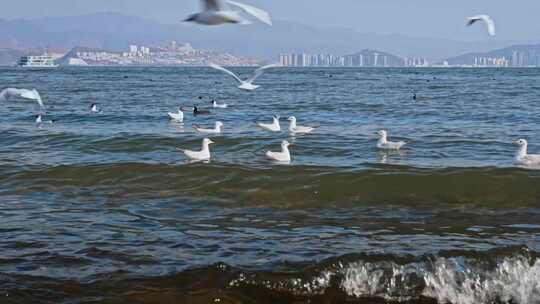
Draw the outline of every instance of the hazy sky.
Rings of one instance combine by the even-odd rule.
[[[490,14],[496,20],[498,33],[497,39],[520,41],[540,41],[540,22],[537,22],[540,11],[540,0],[516,0],[512,1],[494,0],[237,0],[246,3],[252,4],[270,11],[274,19],[294,21],[310,25],[325,27],[331,26],[352,28],[364,33],[402,34],[419,37],[437,37],[461,40],[476,40],[487,39],[487,35],[482,35],[484,29],[480,25],[473,29],[465,29],[464,25],[466,16],[482,13]],[[190,13],[199,9],[199,0],[26,0],[2,0],[1,18],[7,19],[73,15],[109,11],[150,18],[165,23],[175,23]]]

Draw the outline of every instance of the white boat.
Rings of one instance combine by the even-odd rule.
[[[47,54],[42,54],[44,55],[34,56],[27,56],[21,57],[17,65],[18,67],[29,68],[55,68],[59,66],[54,62],[54,61],[53,57],[52,57]]]

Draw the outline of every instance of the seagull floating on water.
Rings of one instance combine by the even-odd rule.
[[[39,114],[35,116],[36,120],[35,121],[36,124],[41,125],[43,123],[53,124],[55,121],[53,120],[43,121],[42,116],[43,115]]]
[[[258,126],[263,129],[269,131],[273,132],[277,132],[281,131],[280,123],[279,121],[280,117],[276,115],[274,115],[273,118],[273,122],[270,124],[261,123],[257,123]]]
[[[90,107],[92,113],[100,113],[103,111],[99,109],[98,110],[97,104],[93,103]]]
[[[479,21],[483,21],[486,25],[489,35],[494,36],[495,36],[496,32],[495,31],[495,25],[494,21],[490,16],[486,15],[476,15],[478,16],[469,17],[468,20],[467,26],[470,26]]]
[[[202,147],[201,151],[195,151],[180,149],[179,150],[183,152],[188,158],[192,160],[199,161],[210,160],[211,156],[210,152],[209,145],[215,143],[208,138],[204,138],[202,142]]]
[[[528,154],[527,152],[528,144],[527,140],[523,139],[520,139],[515,141],[512,143],[519,146],[519,148],[515,156],[515,161],[520,164],[525,165],[540,165],[540,155]]]
[[[227,69],[215,64],[209,64],[210,67],[224,72],[235,78],[240,84],[238,87],[239,89],[247,91],[251,91],[255,90],[261,86],[257,85],[252,84],[257,78],[263,74],[265,70],[271,68],[279,66],[275,64],[273,64],[264,66],[257,69],[256,69],[251,77],[245,80],[240,79],[236,74]]]
[[[244,4],[229,0],[225,3],[221,0],[203,0],[202,3],[204,8],[204,12],[197,13],[190,16],[183,21],[188,22],[192,22],[204,25],[220,25],[229,23],[236,24],[250,24],[251,22],[243,17],[236,11],[230,9],[226,3],[239,8],[244,12],[269,25],[272,25],[272,21],[269,13],[265,11],[250,5]]]
[[[192,111],[193,115],[207,115],[211,113],[209,110],[200,110],[197,106],[193,106],[193,110]],[[185,109],[184,108],[180,108],[180,110],[185,111]]]
[[[179,108],[178,111],[178,113],[173,113],[169,112],[168,114],[169,118],[177,122],[183,122],[184,118],[184,114],[181,108]]]
[[[227,108],[228,106],[228,105],[223,103],[223,104],[216,103],[218,102],[216,100],[212,100],[212,104],[214,108]]]
[[[289,123],[290,121],[289,129],[290,133],[297,134],[307,134],[313,132],[315,129],[315,127],[298,126],[297,123],[296,117],[294,116],[292,116],[288,118]]]
[[[288,141],[284,140],[281,145],[282,150],[280,151],[282,152],[275,152],[269,151],[265,154],[269,159],[280,162],[289,162],[291,161],[291,157],[290,152],[288,148],[290,144]]]
[[[200,133],[213,134],[218,134],[222,133],[223,123],[219,121],[218,120],[215,124],[215,127],[212,129],[203,128],[198,125],[195,125],[193,126],[196,131]]]
[[[10,88],[6,88],[0,92],[0,101],[4,101],[7,100],[11,98],[23,98],[25,99],[37,101],[37,102],[41,108],[44,108],[44,105],[40,95],[37,90],[33,89],[33,90],[24,89]]]
[[[406,142],[402,141],[398,142],[392,142],[387,140],[387,131],[383,130],[379,131],[375,133],[380,136],[380,138],[377,143],[377,148],[381,149],[392,150],[397,150],[401,149],[405,144],[406,146]]]

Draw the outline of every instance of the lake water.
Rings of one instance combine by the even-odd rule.
[[[35,125],[34,116],[39,110],[32,102],[11,100],[0,105],[0,294],[2,303],[460,303],[540,303],[540,170],[517,167],[513,162],[515,138],[527,138],[531,153],[540,153],[540,69],[271,69],[257,81],[262,87],[254,92],[241,92],[227,75],[207,68],[67,68],[45,71],[0,68],[0,87],[38,88],[48,109],[44,120],[56,119],[56,124]],[[211,126],[218,120],[224,122],[224,133],[213,138],[211,163],[188,163],[178,148],[199,149],[203,137],[193,131],[192,124]],[[313,134],[298,136],[259,130],[256,121],[270,122],[273,113],[282,116],[282,129],[289,127],[285,117],[295,114],[300,125],[320,126]],[[375,131],[387,129],[391,140],[405,140],[409,144],[400,152],[377,151]],[[278,150],[283,139],[291,141],[292,164],[274,164],[265,158],[266,150]],[[167,112],[194,105],[211,110],[211,115],[195,117],[187,112],[184,124],[168,121]],[[230,105],[228,109],[210,109],[212,98]],[[88,107],[96,102],[104,113],[91,115]],[[252,69],[236,68],[235,72],[248,76]]]

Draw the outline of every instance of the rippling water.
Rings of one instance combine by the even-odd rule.
[[[33,117],[38,109],[30,102],[10,101],[0,106],[0,235],[0,292],[3,303],[358,303],[540,303],[540,171],[514,166],[512,139],[528,138],[531,152],[540,152],[540,69],[276,69],[260,78],[261,89],[251,93],[239,91],[226,75],[203,68],[94,68],[29,71],[3,68],[0,72],[1,87],[38,88],[47,106],[47,119],[58,120],[54,125],[35,126]],[[199,148],[202,137],[194,132],[191,124],[212,125],[218,119],[225,123],[225,134],[215,136],[211,163],[189,164],[176,148]],[[321,126],[313,135],[291,137],[288,133],[270,134],[255,128],[255,121],[271,121],[271,114],[296,115],[300,124]],[[171,123],[165,114],[181,105],[209,107],[212,98],[231,104],[231,108],[212,110],[212,115],[195,117],[187,113],[185,124]],[[384,153],[376,150],[374,132],[382,128],[389,129],[390,138],[409,141],[409,146],[400,153]],[[282,139],[291,141],[292,165],[275,165],[264,158],[265,150],[278,150]],[[91,116],[88,106],[95,101],[105,112]],[[420,97],[416,102],[411,98],[413,91]],[[250,69],[235,69],[247,75]]]

